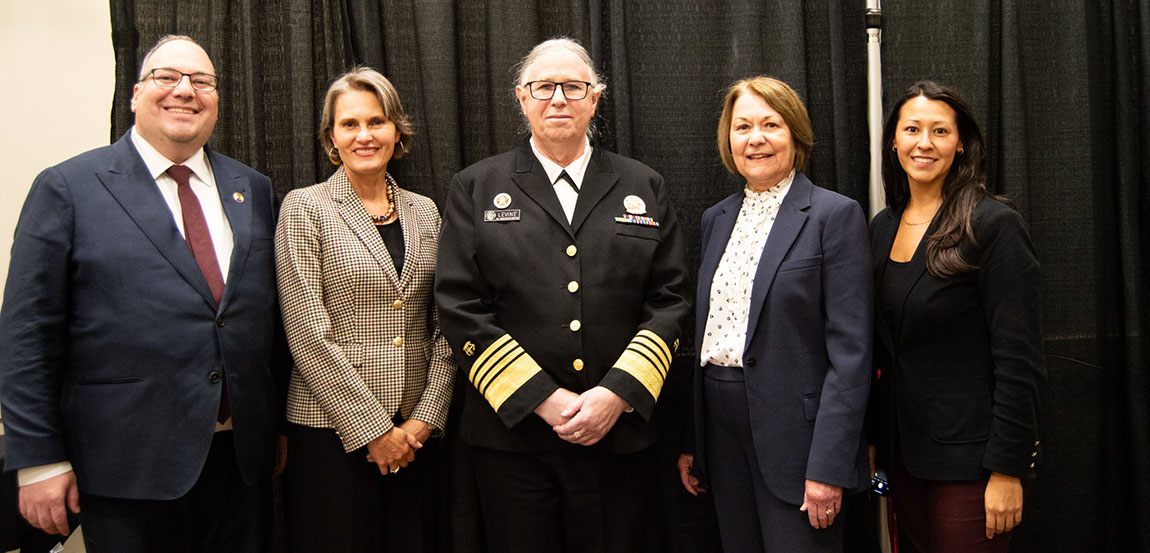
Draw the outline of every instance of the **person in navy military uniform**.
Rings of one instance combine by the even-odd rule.
[[[446,205],[435,287],[442,331],[455,350],[467,388],[460,427],[461,439],[473,447],[482,513],[490,551],[633,551],[645,548],[644,530],[655,481],[653,449],[660,417],[656,406],[681,335],[681,322],[689,309],[681,231],[663,178],[644,164],[589,145],[589,123],[604,89],[585,49],[570,39],[551,39],[536,46],[522,61],[515,92],[532,132],[530,139],[512,151],[480,161],[455,175]]]

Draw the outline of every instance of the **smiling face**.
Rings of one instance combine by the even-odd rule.
[[[955,111],[945,102],[929,99],[924,96],[918,96],[906,102],[901,108],[893,142],[900,163],[912,187],[941,187],[954,161],[956,153],[962,149],[962,143],[958,135]]]
[[[794,166],[795,150],[790,130],[782,116],[757,94],[747,91],[736,99],[731,112],[731,124],[729,134],[732,158],[739,174],[747,179],[747,186],[755,191],[763,191],[777,184],[787,176]]]
[[[203,92],[193,89],[188,78],[182,78],[175,88],[165,88],[157,85],[149,75],[134,86],[131,108],[135,115],[135,127],[140,136],[171,161],[178,163],[183,162],[207,142],[214,128],[218,115],[218,91]],[[157,68],[170,68],[187,74],[202,73],[215,74],[214,68],[205,51],[196,44],[183,40],[174,40],[159,47],[152,55],[145,71]]]
[[[388,120],[380,103],[374,93],[362,90],[350,90],[337,97],[334,106],[334,123],[331,133],[331,139],[350,178],[383,178],[386,172],[387,164],[393,155],[395,147],[400,138],[394,123]]]
[[[525,83],[540,80],[556,82],[577,81],[594,82],[592,70],[577,54],[562,47],[553,47],[538,56],[524,72],[522,82],[516,88],[516,94],[524,114],[530,124],[532,135],[535,139],[550,143],[570,145],[583,141],[601,94],[593,85],[585,98],[578,100],[569,100],[557,89],[550,100],[537,100],[532,97]]]

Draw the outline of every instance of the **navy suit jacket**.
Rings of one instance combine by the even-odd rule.
[[[797,505],[803,502],[806,478],[856,491],[870,484],[862,437],[871,368],[873,289],[866,224],[861,207],[853,200],[813,185],[805,175],[797,173],[773,224],[753,282],[744,359],[744,371],[754,448],[765,483],[780,500]],[[698,277],[695,343],[701,352],[713,278],[734,227],[745,194],[740,191],[708,209],[702,216],[702,260]],[[702,369],[696,367],[694,378],[694,422],[695,454],[694,471],[705,479],[706,456],[731,456],[732,452],[705,452]]]
[[[223,377],[227,380],[239,470],[249,483],[270,476],[278,410],[272,372],[272,354],[279,325],[272,242],[275,219],[274,194],[269,178],[229,158],[208,150],[208,157],[235,240],[222,300],[217,307],[209,287],[146,166],[126,133],[118,142],[74,157],[39,174],[30,190],[17,225],[0,321],[0,400],[8,443],[6,470],[71,461],[81,492],[133,499],[174,499],[186,493],[198,478],[212,442]]]

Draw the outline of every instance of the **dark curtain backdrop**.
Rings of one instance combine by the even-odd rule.
[[[220,119],[210,145],[270,175],[280,193],[321,181],[333,171],[316,138],[323,93],[332,79],[356,64],[378,68],[394,82],[417,129],[412,153],[389,167],[403,186],[442,201],[454,172],[484,157],[510,149],[526,136],[513,94],[513,65],[539,40],[561,34],[587,45],[609,86],[596,118],[599,146],[639,159],[665,175],[683,221],[692,269],[699,260],[698,219],[705,208],[741,187],[722,167],[713,143],[723,88],[736,78],[766,73],[790,83],[805,100],[814,124],[816,146],[807,172],[816,183],[867,203],[864,0],[666,1],[588,0],[110,0],[118,74],[111,139],[117,139],[133,122],[128,102],[142,56],[158,37],[170,33],[191,34],[207,48],[221,77]],[[1043,267],[1044,321],[1050,382],[1042,411],[1045,470],[1032,488],[1013,552],[1150,552],[1150,374],[1143,335],[1150,317],[1147,277],[1150,143],[1142,136],[1150,121],[1150,5],[1134,0],[937,0],[930,2],[887,2],[884,15],[883,80],[887,105],[915,80],[928,77],[955,86],[971,100],[989,142],[991,189],[1011,196],[1029,224]],[[685,495],[673,470],[676,437],[670,432],[662,447],[663,505],[655,551],[718,551],[710,501]],[[444,551],[477,551],[480,528],[466,451],[449,438],[443,497]],[[671,384],[664,408],[686,412],[682,380]],[[676,367],[685,376],[694,346],[682,347]],[[866,531],[852,529],[860,550]]]

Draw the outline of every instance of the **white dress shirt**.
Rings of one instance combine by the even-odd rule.
[[[709,299],[709,310],[701,346],[700,367],[709,364],[742,368],[751,297],[756,272],[768,237],[782,202],[790,188],[795,172],[791,174],[773,187],[762,192],[755,192],[747,188],[735,225],[713,278]]]
[[[568,182],[559,178],[562,172],[566,171],[576,186],[581,189],[586,170],[593,150],[588,141],[585,142],[585,147],[582,155],[567,166],[563,167],[550,160],[537,149],[533,137],[529,141],[532,149],[552,184],[568,222],[571,223],[578,198],[578,194]]]

